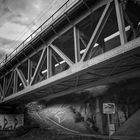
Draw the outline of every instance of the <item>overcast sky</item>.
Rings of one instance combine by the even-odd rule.
[[[21,43],[26,37],[30,35],[32,31],[36,28],[46,19],[56,11],[61,5],[67,1],[68,0],[0,0],[0,60],[6,54],[10,53],[11,51],[17,47],[17,44]]]

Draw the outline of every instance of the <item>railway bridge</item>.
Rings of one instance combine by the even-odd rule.
[[[140,6],[136,3],[132,1],[110,0],[69,0],[61,7],[37,29],[10,54],[8,55],[6,59],[2,60],[0,64],[0,105],[18,105],[25,104],[30,102],[44,99],[49,100],[76,92],[80,92],[93,87],[113,83],[117,83],[121,81],[140,77],[140,14],[139,16]]]
[[[134,5],[127,5],[125,13],[124,10],[123,3],[120,3],[116,0],[103,0],[97,1],[85,0],[72,2],[69,0],[25,40],[4,60],[0,64],[0,91],[1,103],[6,104],[11,103],[15,104],[42,98],[50,98],[67,94],[87,88],[98,85],[106,84],[112,82],[116,82],[120,80],[139,76],[140,74],[139,70],[140,66],[140,51],[139,44],[140,46],[139,29],[139,15],[132,9]]]

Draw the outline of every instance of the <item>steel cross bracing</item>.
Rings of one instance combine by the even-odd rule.
[[[139,16],[135,24],[136,27],[134,29],[132,18],[129,13],[136,17],[131,9],[129,12],[124,7],[125,2],[116,0],[103,0],[94,2],[91,0],[82,0],[74,6],[68,11],[67,11],[57,20],[50,27],[50,31],[48,28],[42,32],[25,48],[12,60],[7,62],[0,70],[1,75],[0,80],[0,85],[1,103],[19,103],[28,102],[32,100],[40,99],[45,97],[49,99],[55,97],[68,94],[94,86],[113,82],[117,82],[117,81],[140,76],[140,50],[139,23]]]

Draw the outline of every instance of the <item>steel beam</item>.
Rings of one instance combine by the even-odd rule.
[[[28,61],[28,86],[30,84],[32,76],[32,69],[33,65],[32,67],[32,62],[29,58]]]
[[[3,86],[3,95],[5,98],[6,88],[6,76],[4,74]]]
[[[86,49],[87,45],[87,44],[81,36],[80,39]]]
[[[75,63],[79,62],[81,58],[80,53],[80,36],[79,29],[75,26],[73,27],[74,37],[74,44],[75,58]]]
[[[11,75],[7,86],[6,93],[7,94],[11,86],[13,81],[12,82],[14,74],[14,69],[11,73]]]
[[[16,93],[17,92],[18,82],[18,75],[16,70],[14,70],[14,74],[13,85],[13,93]]]
[[[117,19],[118,24],[120,35],[120,37],[121,45],[125,44],[127,42],[127,38],[125,30],[125,25],[124,20],[123,11],[121,3],[117,0],[115,0],[115,4]]]
[[[83,55],[81,59],[81,61],[83,61],[87,58],[87,54],[91,51],[97,41],[97,40],[103,29],[103,27],[104,27],[111,12],[112,8],[110,5],[111,5],[111,2],[109,1],[104,10],[99,20],[98,24],[97,24],[95,29],[92,35],[88,44],[86,48],[86,50]]]
[[[50,44],[50,46],[62,59],[70,66],[72,66],[74,63],[61,51],[58,47],[53,45],[54,44]]]
[[[104,38],[100,39],[100,41],[98,42],[99,46],[98,45],[99,49],[101,49],[101,53],[107,52],[106,51],[106,47]]]
[[[47,51],[46,46],[43,50],[38,63],[34,73],[31,81],[30,84],[31,85],[34,83],[41,69],[46,58],[46,49]]]
[[[16,71],[20,79],[23,84],[24,88],[26,88],[28,84],[27,85],[27,80],[26,80],[24,75],[22,71],[20,69],[16,68]]]
[[[3,90],[1,84],[0,85],[0,100],[2,100],[3,94]]]
[[[50,78],[52,75],[52,51],[50,47],[51,46],[47,46],[47,78]]]

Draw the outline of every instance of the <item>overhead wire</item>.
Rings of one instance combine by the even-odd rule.
[[[58,1],[57,0],[52,0],[54,1],[49,4],[49,7],[46,8],[48,9],[45,9],[46,7],[30,22],[30,24],[24,26],[26,26],[23,31],[22,34],[18,34],[16,38],[13,40],[15,40],[13,44],[12,45],[12,46],[17,45],[19,45],[19,42],[23,39],[24,41],[24,38],[23,38],[27,33],[30,34],[29,32],[33,32],[37,27],[33,30],[33,28],[32,30],[33,26],[39,24],[36,22],[39,22],[39,20],[42,20],[40,19],[47,15],[46,11],[47,12],[54,8],[53,6],[58,4]],[[49,14],[48,17],[50,16]],[[43,20],[42,23],[44,22]],[[28,35],[27,36],[28,38]]]

